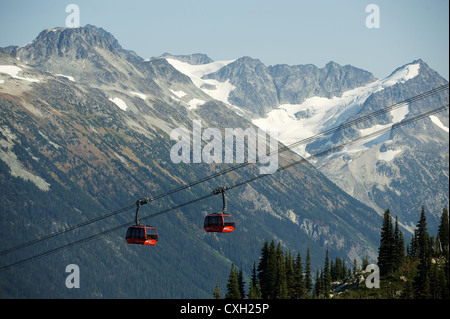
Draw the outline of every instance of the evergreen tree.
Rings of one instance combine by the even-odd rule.
[[[408,279],[406,283],[405,282],[405,287],[403,293],[403,299],[414,299],[414,295],[413,288],[411,280]]]
[[[438,273],[437,284],[437,288],[441,299],[449,299],[449,287],[445,270],[443,269],[439,269]]]
[[[245,283],[243,279],[243,272],[241,268],[238,273],[238,281],[239,289],[241,297],[242,298],[244,298],[245,294]]]
[[[378,260],[378,264],[380,271],[381,276],[387,275],[393,271],[393,258],[394,237],[392,229],[392,222],[390,214],[389,209],[384,212],[383,224],[381,231],[381,237],[379,251]]]
[[[302,261],[300,253],[298,253],[295,260],[294,271],[294,285],[292,297],[294,299],[300,299],[305,297],[306,293],[306,286],[303,274],[303,268]]]
[[[419,262],[418,269],[418,274],[415,279],[415,294],[416,298],[427,299],[431,297],[430,290],[430,282],[429,277],[430,263],[429,236],[427,231],[427,227],[425,211],[423,205],[419,221],[417,225],[417,254]]]
[[[343,280],[349,276],[351,275],[348,275],[352,273],[351,272],[349,268],[348,270],[345,262],[346,261],[342,261],[342,270],[340,278]]]
[[[336,257],[334,263],[332,260],[330,268],[331,277],[331,281],[338,281],[342,279],[346,276],[346,269],[345,272],[344,276],[343,274],[343,265],[342,260],[338,257]]]
[[[418,246],[419,246],[418,242],[418,238],[417,229],[416,230],[415,228],[414,233],[411,239],[410,247],[408,256],[411,260],[415,260],[417,258],[418,254]]]
[[[306,294],[310,294],[313,287],[312,285],[311,268],[311,259],[309,246],[308,245],[307,252],[307,256],[305,274],[305,280]]]
[[[447,297],[443,298],[448,298],[450,282],[449,281],[449,242],[449,216],[448,211],[446,207],[444,207],[441,217],[441,221],[438,232],[438,241],[439,239],[438,245],[440,251],[442,255],[445,259],[445,263],[443,272],[443,276],[447,279],[445,280],[446,285],[444,293]]]
[[[275,282],[274,289],[272,294],[272,298],[283,299],[287,299],[288,295],[288,292],[286,276],[286,271],[284,262],[283,251],[281,248],[281,243],[277,244],[276,254],[275,261],[276,259],[275,278]]]
[[[266,272],[266,284],[265,291],[267,300],[268,299],[275,298],[276,294],[276,290],[278,267],[277,257],[275,245],[274,241],[272,241],[269,247],[269,251],[268,262]],[[263,293],[264,295],[264,291],[263,289]]]
[[[361,266],[363,271],[365,271],[365,270],[369,264],[368,259],[367,253],[365,253],[365,255],[362,261],[362,266]]]
[[[261,299],[261,291],[257,274],[255,262],[254,261],[253,265],[251,278],[249,290],[248,299]]]
[[[292,257],[292,255],[290,249],[287,255],[286,253],[285,260],[285,266],[286,278],[288,294],[288,298],[294,298],[295,292],[295,278],[294,263]]]
[[[320,296],[322,292],[322,282],[321,275],[319,271],[320,270],[317,270],[316,275],[316,280],[314,286],[313,293],[313,297],[316,298],[320,298]]]
[[[261,289],[262,297],[263,298],[267,298],[267,286],[266,282],[267,272],[267,268],[269,256],[269,245],[267,240],[266,240],[263,247],[261,251],[261,257],[258,266],[257,270],[258,272],[258,277]]]
[[[289,296],[288,291],[288,287],[287,282],[286,273],[284,265],[284,261],[279,260],[281,261],[278,261],[277,278],[276,290],[275,293],[276,293],[275,298],[280,299],[288,299]]]
[[[400,229],[399,228],[398,221],[398,217],[396,216],[395,220],[394,237],[393,258],[393,266],[394,270],[395,270],[399,269],[402,264],[403,264],[405,256],[405,252],[403,235]]]
[[[354,275],[356,274],[358,270],[357,265],[357,261],[355,257],[353,260],[353,275]]]
[[[258,275],[260,279],[262,299],[267,299],[276,298],[276,293],[277,277],[278,271],[277,252],[275,246],[275,242],[272,240],[269,247],[268,247],[266,255],[265,268],[258,266],[258,271],[261,267],[261,271]]]
[[[323,293],[325,298],[329,298],[329,296],[331,289],[331,280],[330,263],[329,258],[328,247],[326,250],[325,263],[323,273],[324,278],[323,279]]]
[[[256,287],[258,280],[256,269],[256,265],[254,261],[253,265],[251,279],[251,285],[252,283],[254,287]]]
[[[336,280],[335,265],[333,260],[331,260],[330,263],[330,270],[331,282],[332,282]]]
[[[255,286],[253,282],[251,282],[250,285],[248,297],[248,299],[261,299],[261,292],[259,288],[259,282],[258,284],[257,282]]]
[[[439,282],[439,272],[440,274],[439,268],[437,263],[434,263],[431,268],[430,273],[430,294],[432,299],[441,299],[442,297],[443,292],[442,290],[442,286]]]
[[[226,299],[240,299],[242,298],[239,287],[238,278],[237,272],[235,268],[234,263],[232,263],[231,269],[227,285],[227,288]]]
[[[441,221],[438,232],[439,246],[439,248],[444,256],[448,261],[449,257],[449,216],[448,211],[446,207],[444,207],[443,212],[441,216]]]
[[[221,299],[221,295],[220,290],[218,282],[215,289],[215,292],[214,290],[213,295],[214,299]]]

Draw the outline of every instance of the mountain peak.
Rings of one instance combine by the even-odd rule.
[[[329,61],[325,66],[324,68],[327,69],[335,68],[339,68],[342,66],[334,61]]]
[[[28,48],[33,47],[40,50],[43,55],[46,56],[52,53],[56,50],[60,56],[65,51],[72,49],[77,50],[77,47],[86,47],[86,43],[92,47],[96,47],[112,49],[121,49],[121,47],[117,40],[108,32],[101,28],[96,27],[92,25],[86,25],[88,26],[77,28],[68,28],[60,27],[45,29],[36,37],[36,39],[24,47]]]
[[[88,24],[84,27],[87,29],[89,29],[106,38],[110,41],[114,48],[118,49],[122,49],[122,48],[117,39],[110,33],[104,29],[100,27],[97,27],[93,25],[89,24]]]
[[[440,77],[437,72],[430,68],[426,62],[419,58],[411,62],[405,64],[395,69],[388,77],[392,77],[393,76],[397,73],[406,72],[410,73],[409,74],[408,78],[412,78],[420,74],[422,78],[423,76],[424,78],[435,77],[436,76]]]
[[[127,73],[137,73],[140,71],[134,67],[133,63],[137,63],[142,60],[133,52],[124,50],[115,37],[104,29],[91,25],[87,25],[79,28],[68,28],[60,27],[43,30],[32,42],[25,46],[14,50],[9,50],[17,58],[24,62],[54,74],[62,74],[73,77],[78,81],[91,84],[96,83],[101,86],[106,83],[119,86],[123,85]]]

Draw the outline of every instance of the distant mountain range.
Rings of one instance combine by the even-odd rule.
[[[244,57],[230,62],[216,70],[209,70],[207,65],[191,68],[179,60],[167,59],[171,64],[192,79],[195,84],[199,77],[205,84],[198,85],[205,93],[209,93],[206,83],[213,80],[219,83],[210,83],[223,90],[215,97],[238,110],[237,113],[252,120],[254,124],[266,130],[273,128],[278,129],[281,142],[287,145],[310,137],[354,119],[408,99],[449,83],[420,59],[400,67],[384,79],[376,79],[371,73],[348,65],[343,66],[331,61],[322,69],[312,65],[278,65],[266,67],[257,59]],[[313,164],[323,173],[345,191],[381,214],[389,207],[411,234],[415,226],[417,212],[423,204],[432,216],[430,224],[433,229],[438,225],[442,208],[448,205],[448,111],[431,117],[425,121],[415,123],[400,130],[394,130],[361,145],[355,145],[336,154],[318,158]],[[302,156],[307,156],[338,145],[343,142],[363,136],[379,129],[399,123],[403,120],[448,103],[448,90],[393,111],[345,130],[338,130],[332,135],[314,142],[296,147],[295,151]]]
[[[55,28],[42,31],[35,40],[23,47],[11,46],[0,50],[0,186],[1,214],[0,251],[58,230],[90,220],[127,206],[144,196],[154,197],[227,168],[231,164],[175,164],[170,160],[171,130],[182,127],[191,130],[194,120],[200,120],[205,128],[280,128],[280,142],[285,143],[412,96],[447,82],[419,60],[398,69],[388,78],[379,80],[367,71],[331,62],[321,69],[312,65],[294,66],[280,65],[267,67],[258,60],[248,57],[225,61],[212,61],[205,53],[177,56],[166,53],[160,57],[145,59],[122,47],[112,35],[101,28],[89,25],[77,29]],[[275,239],[285,246],[306,256],[306,248],[310,248],[314,268],[321,268],[327,247],[331,256],[345,257],[348,265],[356,258],[359,262],[367,255],[375,263],[381,223],[379,211],[390,207],[392,216],[397,214],[408,230],[424,204],[435,217],[448,202],[448,112],[399,130],[370,143],[311,163],[307,162],[229,191],[229,208],[236,220],[236,231],[224,236],[204,233],[203,216],[220,208],[221,198],[212,197],[147,220],[159,228],[160,240],[155,247],[128,246],[124,239],[126,228],[10,269],[0,273],[0,297],[8,298],[209,298],[218,282],[223,290],[231,262],[242,267],[247,277],[265,239]],[[449,101],[447,91],[421,102],[348,131],[337,132],[331,137],[279,155],[280,166],[381,125],[389,125]],[[154,201],[140,209],[143,217],[208,194],[218,186],[231,186],[259,175],[258,166],[252,165]],[[55,238],[2,256],[1,267],[127,222],[133,223],[135,213],[131,210]],[[69,290],[64,285],[64,268],[73,262],[81,268],[81,288]],[[436,227],[432,218],[429,226]]]

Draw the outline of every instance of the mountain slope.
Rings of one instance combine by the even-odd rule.
[[[203,127],[228,128],[257,128],[249,120],[236,114],[233,108],[208,94],[188,76],[181,73],[165,58],[146,61],[121,48],[112,36],[100,28],[88,26],[80,29],[57,28],[43,31],[30,45],[10,51],[13,55],[0,51],[0,180],[2,209],[1,216],[1,250],[94,218],[130,205],[143,196],[154,197],[224,169],[230,164],[184,163],[174,164],[169,156],[174,143],[169,136],[174,128],[192,129],[193,120],[201,120]],[[157,227],[161,238],[155,247],[128,246],[124,241],[125,226],[116,231],[19,266],[0,272],[1,297],[44,298],[209,298],[219,278],[226,278],[232,261],[249,271],[265,239],[274,238],[293,250],[303,253],[310,246],[313,262],[319,266],[328,247],[330,254],[360,259],[367,253],[373,258],[378,239],[379,218],[374,211],[346,194],[307,162],[288,170],[277,173],[228,192],[229,208],[236,220],[237,226],[234,232],[223,236],[205,233],[202,225],[205,214],[219,210],[222,201],[215,196],[147,220],[146,216],[209,194],[216,186],[231,186],[259,175],[259,165],[252,165],[153,202],[141,208],[141,218]],[[2,267],[99,232],[134,222],[134,211],[131,210],[36,245],[2,256]],[[81,289],[75,291],[65,288],[64,268],[71,263],[78,264],[81,272]],[[295,153],[279,153],[279,165],[300,159]],[[219,282],[223,290],[226,282]]]
[[[448,111],[421,121],[364,142],[353,145],[338,153],[318,158],[314,165],[333,181],[348,193],[381,213],[389,207],[409,231],[413,230],[418,209],[424,204],[433,217],[430,222],[431,228],[435,229],[439,223],[439,212],[448,202],[448,116]],[[318,96],[309,98],[299,104],[285,104],[269,112],[265,117],[252,121],[261,128],[278,127],[280,140],[287,144],[315,135],[328,129],[405,100],[448,83],[420,59],[397,69],[388,77],[345,92],[340,96],[328,98]],[[383,128],[389,127],[402,121],[448,103],[448,90],[371,119],[350,128],[337,131],[331,135],[317,140],[307,145],[301,145],[295,150],[302,155],[315,154],[331,147]]]

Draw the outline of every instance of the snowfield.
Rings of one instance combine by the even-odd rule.
[[[380,152],[380,153],[378,157],[379,159],[384,161],[389,162],[394,159],[395,156],[401,152],[401,150],[389,150],[385,152]]]
[[[171,92],[176,96],[181,99],[182,98],[187,95],[184,91],[175,91],[170,89]]]
[[[175,59],[167,58],[165,59],[176,69],[190,78],[195,85],[208,95],[217,100],[229,104],[228,99],[230,92],[236,88],[228,82],[230,81],[222,82],[211,79],[202,79],[202,77],[208,74],[213,73],[219,70],[223,67],[235,61],[236,60],[220,61],[216,61],[211,63],[200,65],[193,65]],[[181,91],[177,92],[171,91],[177,96],[181,98],[179,95]]]
[[[75,82],[75,81],[74,77],[61,74],[55,74],[55,75],[60,77],[64,77],[68,79],[73,82]]]
[[[4,73],[7,74],[16,79],[22,80],[30,82],[38,82],[41,80],[30,78],[20,77],[18,76],[19,72],[22,72],[22,68],[16,66],[10,65],[0,65],[0,73]]]
[[[144,94],[136,92],[130,91],[130,93],[139,97],[144,100],[146,100],[147,96]]]
[[[204,101],[199,99],[193,98],[195,99],[190,100],[188,104],[189,104],[189,109],[192,110],[196,109],[199,106],[203,105],[206,102]]]
[[[440,120],[439,118],[433,115],[431,115],[430,118],[433,123],[440,128],[446,132],[449,133],[449,128],[444,125]]]
[[[117,97],[116,97],[112,99],[110,98],[109,100],[116,104],[119,108],[125,111],[126,111],[128,107],[126,103],[121,99]]]

